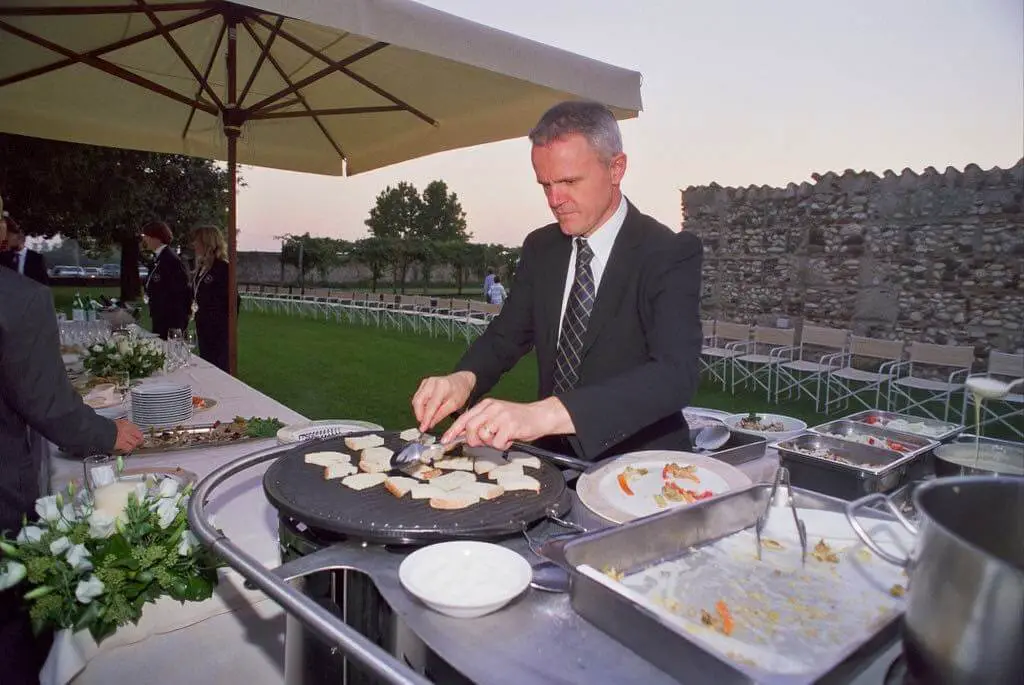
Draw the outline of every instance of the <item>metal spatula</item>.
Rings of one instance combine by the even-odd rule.
[[[421,437],[408,443],[405,447],[392,457],[391,464],[391,469],[398,469],[417,462],[422,463],[428,463],[438,458],[448,449],[455,445],[465,443],[465,436],[460,436],[448,444],[434,443],[428,443],[429,436],[423,435]],[[585,461],[539,448],[525,443],[513,442],[506,452],[514,450],[530,454],[563,468],[575,469],[582,472],[588,470],[593,464]]]

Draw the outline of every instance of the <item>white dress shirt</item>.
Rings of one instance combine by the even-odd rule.
[[[16,252],[17,257],[16,266],[15,264],[17,273],[24,275],[24,271],[27,251],[27,248],[23,246],[21,249]]]
[[[627,212],[628,204],[624,194],[616,210],[603,225],[596,229],[590,237],[586,239],[594,254],[591,263],[591,267],[595,288],[595,300],[600,291],[600,283],[616,238],[624,222]],[[575,279],[575,274],[577,251],[575,237],[572,242],[572,249],[566,275],[559,321],[559,337],[571,289]]]

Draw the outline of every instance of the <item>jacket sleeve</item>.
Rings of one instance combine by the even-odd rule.
[[[524,243],[521,260],[514,277],[511,293],[503,305],[500,312],[487,326],[481,336],[475,340],[456,366],[456,371],[468,370],[474,372],[477,378],[470,404],[490,390],[534,345],[535,337],[533,312],[536,271],[535,259],[537,252],[529,237]]]
[[[86,405],[68,380],[59,351],[60,345],[52,297],[48,290],[34,288],[31,293],[14,305],[22,311],[11,320],[23,322],[16,335],[4,335],[0,343],[0,390],[6,403],[34,429],[53,443],[72,453],[111,452],[117,439],[115,422],[98,415]]]
[[[172,263],[173,268],[169,269],[166,286],[168,294],[168,301],[172,303],[174,314],[179,319],[173,327],[186,328],[191,314],[191,308],[193,296],[193,292],[184,263],[179,259],[175,258]]]
[[[589,457],[603,452],[658,420],[682,410],[692,398],[698,385],[702,336],[699,309],[702,260],[702,246],[699,239],[687,232],[673,235],[670,248],[653,254],[645,268],[642,295],[641,314],[648,350],[647,362],[606,381],[574,389],[559,397],[571,416],[584,454]]]

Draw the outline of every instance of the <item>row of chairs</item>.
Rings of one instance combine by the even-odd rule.
[[[798,339],[796,330],[705,319],[703,326],[702,370],[725,389],[735,390],[740,385],[764,390],[769,401],[778,402],[781,396],[805,395],[814,400],[816,410],[828,414],[854,400],[865,407],[924,414],[936,419],[940,416],[930,408],[940,402],[942,420],[948,421],[952,412],[963,422],[972,399],[964,387],[975,361],[974,347],[913,342],[908,346],[902,341],[883,340],[853,335],[850,330],[804,324]],[[1003,401],[986,403],[983,424],[1001,423],[1023,438],[1020,417],[1024,416],[1024,395],[1010,395]],[[1024,377],[1024,355],[992,351],[989,357],[986,376],[1012,379]]]
[[[239,290],[244,309],[319,318],[385,327],[452,339],[462,337],[468,342],[480,334],[500,311],[501,306],[460,298],[441,298],[418,295],[399,295],[371,292],[320,288],[294,292],[290,287],[242,285]]]

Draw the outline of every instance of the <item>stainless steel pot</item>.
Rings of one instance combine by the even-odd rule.
[[[934,450],[934,472],[939,477],[953,476],[990,475],[1024,476],[1024,443],[1014,442],[992,438],[960,435],[957,439]]]
[[[1024,479],[1000,477],[955,477],[925,482],[912,496],[921,520],[920,532],[889,498],[877,493],[848,504],[846,517],[865,544],[883,559],[906,568],[909,576],[909,594],[905,617],[904,645],[910,671],[921,681],[938,685],[999,684],[1021,685],[1024,681]],[[914,553],[903,559],[878,546],[855,517],[859,509],[881,502],[917,537]]]

